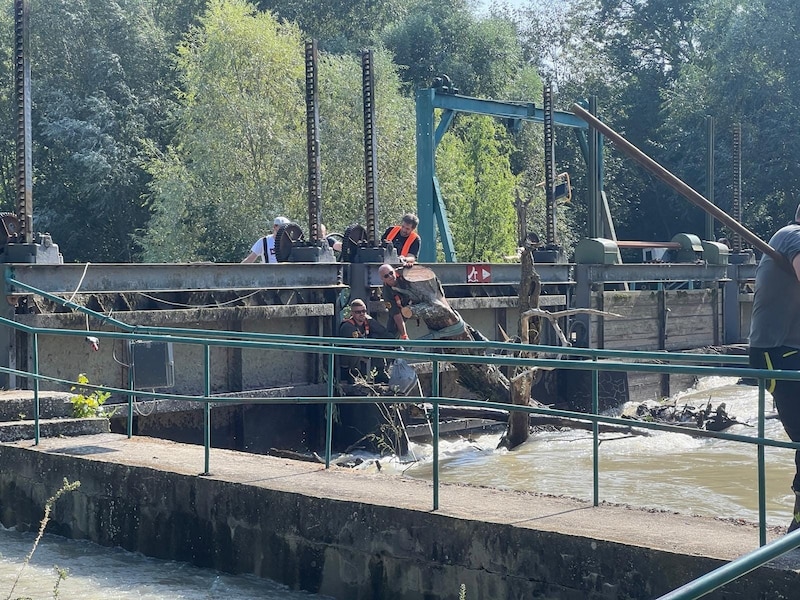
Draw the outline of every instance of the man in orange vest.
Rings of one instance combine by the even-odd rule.
[[[350,304],[350,317],[342,321],[339,328],[339,337],[348,338],[378,338],[389,339],[394,338],[380,322],[368,315],[365,302],[360,299],[354,299]],[[353,384],[356,377],[366,378],[370,373],[369,364],[367,360],[357,356],[347,356],[341,355],[339,359],[339,380]],[[372,367],[376,370],[375,383],[386,383],[388,379],[386,359],[381,358],[372,358]]]
[[[421,242],[419,235],[415,231],[418,225],[419,221],[418,217],[412,213],[408,213],[402,217],[401,224],[387,229],[382,238],[383,242],[389,242],[395,247],[402,263],[410,266],[414,264],[419,254]]]

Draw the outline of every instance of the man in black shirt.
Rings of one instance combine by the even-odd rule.
[[[354,299],[350,304],[350,317],[342,321],[339,328],[339,337],[348,338],[368,338],[389,339],[393,337],[382,324],[368,315],[365,302],[360,299]],[[339,380],[348,383],[354,383],[356,377],[367,378],[370,373],[370,359],[354,356],[339,356]],[[388,381],[386,360],[382,358],[371,358],[372,367],[376,369],[375,383],[384,383]]]

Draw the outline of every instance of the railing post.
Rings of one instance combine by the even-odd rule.
[[[766,498],[765,463],[765,448],[763,443],[765,436],[765,379],[759,378],[758,382],[759,386],[758,401],[758,433],[759,441],[757,449],[758,477],[758,485],[759,493],[758,500],[759,522],[759,541],[761,547],[767,544],[766,534]]]
[[[35,377],[33,378],[34,400],[34,418],[35,424],[34,429],[35,441],[35,445],[38,445],[40,441],[40,409],[39,386],[39,362],[38,339],[38,333],[33,333],[33,368]]]
[[[438,399],[440,394],[439,365],[439,361],[433,359],[432,364],[431,395],[433,399],[433,468],[432,473],[433,495],[433,510],[439,510],[439,404]]]
[[[128,395],[127,420],[127,435],[128,439],[132,439],[133,425],[133,415],[134,411],[133,407],[134,397],[134,377],[133,368],[128,364],[128,389],[131,391]]]
[[[211,436],[211,414],[210,398],[211,394],[210,371],[210,345],[205,342],[204,347],[204,392],[205,396],[204,409],[204,470],[202,474],[205,476],[210,475],[210,458]]]
[[[599,504],[599,422],[595,419],[592,424],[593,440],[593,504],[596,508]],[[599,415],[599,374],[597,360],[595,355],[592,360],[595,367],[592,371],[592,412],[595,416]]]
[[[328,469],[330,467],[332,448],[333,409],[334,405],[332,401],[334,389],[334,378],[335,374],[334,369],[335,367],[334,362],[335,356],[332,351],[327,354],[328,362],[327,393],[329,400],[326,404],[326,429],[325,452],[325,468]]]

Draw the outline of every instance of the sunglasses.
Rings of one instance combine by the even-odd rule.
[[[395,273],[393,272],[390,272],[386,273],[381,276],[383,279],[387,279],[395,276]]]
[[[354,314],[365,314],[366,312],[366,310],[352,310],[354,311],[350,311]]]

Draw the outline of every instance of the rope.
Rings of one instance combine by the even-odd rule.
[[[81,287],[87,273],[88,268],[91,263],[87,262],[85,265],[83,273],[81,277],[75,290],[72,295],[67,301],[72,302],[74,298],[77,294]]]
[[[462,334],[466,331],[466,324],[459,314],[455,313],[459,320],[454,324],[435,331],[429,331],[429,333],[418,339],[440,339],[445,337],[449,337]]]
[[[208,308],[221,307],[226,305],[235,303],[253,296],[261,292],[263,290],[256,290],[254,292],[241,296],[235,298],[231,300],[223,302],[218,302],[213,304],[199,305],[193,305],[182,303],[173,302],[156,297],[143,292],[138,292],[138,294],[154,301],[167,305],[185,308]]]

